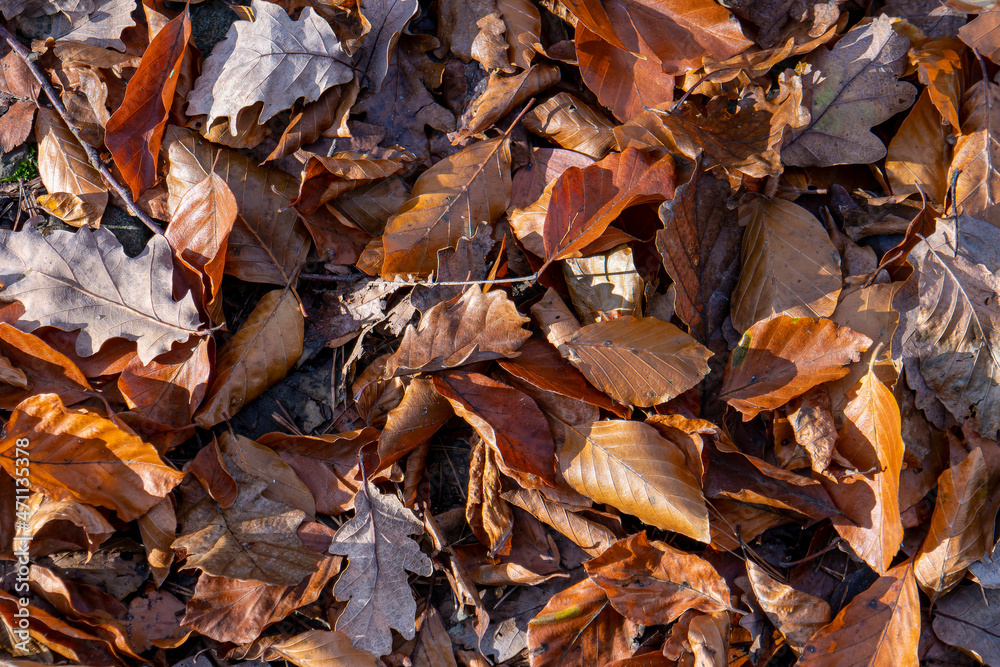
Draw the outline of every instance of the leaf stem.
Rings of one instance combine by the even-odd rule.
[[[22,60],[47,95],[55,110],[60,116],[85,151],[91,164],[100,174],[105,182],[124,202],[130,214],[139,219],[155,234],[163,235],[162,230],[132,201],[130,193],[118,182],[100,159],[96,150],[85,141],[71,120],[56,91],[31,59],[30,55],[21,43],[8,31],[4,25],[0,23],[0,36]]]

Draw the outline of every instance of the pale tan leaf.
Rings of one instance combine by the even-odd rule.
[[[356,516],[339,528],[330,547],[330,552],[348,556],[348,565],[338,580],[333,591],[338,600],[350,602],[337,621],[337,630],[349,636],[355,647],[382,656],[392,650],[391,628],[395,629],[408,640],[415,636],[416,605],[407,580],[406,571],[428,577],[432,571],[431,562],[409,535],[423,533],[423,525],[394,495],[384,495],[366,479],[355,500]]]
[[[209,126],[216,118],[227,117],[235,123],[239,111],[259,101],[264,103],[258,122],[263,123],[301,98],[307,103],[316,100],[327,88],[350,81],[354,75],[350,63],[330,25],[310,7],[305,8],[297,21],[293,21],[284,10],[272,3],[255,0],[252,5],[255,20],[235,22],[225,38],[207,57],[193,91],[188,95],[188,115],[208,114]]]
[[[761,607],[792,648],[799,653],[814,633],[831,621],[831,610],[829,604],[820,598],[798,590],[773,578],[765,569],[749,559],[746,562],[748,575],[754,592]]]
[[[86,225],[95,226],[99,224],[108,200],[108,189],[99,173],[90,163],[85,151],[63,121],[55,112],[41,107],[38,111],[36,126],[36,139],[39,145],[38,162],[39,174],[49,195],[64,193],[76,196],[85,210],[81,210],[82,216],[77,217],[78,226]]]
[[[608,504],[649,524],[665,530],[671,530],[706,543],[710,540],[708,514],[700,486],[688,468],[683,455],[674,444],[660,436],[654,428],[641,422],[610,420],[589,424],[566,425],[566,440],[557,454],[563,475],[574,489],[597,502]]]
[[[561,504],[548,499],[539,491],[522,488],[518,488],[501,494],[504,499],[528,512],[544,523],[558,531],[590,555],[596,557],[618,539],[615,533],[609,528],[578,513],[571,511]]]
[[[506,28],[505,36],[509,46],[510,60],[514,66],[524,69],[529,68],[536,51],[536,47],[541,41],[540,35],[542,28],[541,17],[538,8],[529,0],[497,0],[497,7],[501,11]]]
[[[886,160],[886,170],[893,194],[907,194],[922,191],[937,203],[943,204],[949,183],[947,179],[948,166],[951,161],[951,146],[949,142],[948,126],[942,123],[942,118],[932,102],[929,92],[925,89],[890,143]]]
[[[746,226],[742,243],[740,279],[733,293],[732,316],[733,326],[739,332],[744,332],[757,322],[783,313],[798,317],[826,317],[834,312],[842,285],[840,256],[819,220],[802,207],[780,198],[769,201],[757,199],[740,207],[740,224]]]
[[[577,151],[598,160],[604,157],[615,143],[613,124],[594,108],[568,93],[560,92],[545,102],[533,108],[525,117],[523,121],[526,128],[530,131],[556,143],[564,148]]]
[[[563,272],[573,305],[584,324],[593,324],[601,314],[642,316],[642,301],[645,284],[635,267],[632,249],[624,245],[609,251],[577,259],[567,259],[562,261]]]
[[[983,219],[995,225],[1000,225],[1000,166],[1000,98],[1000,85],[990,82],[980,81],[969,88],[964,95],[961,110],[962,123],[961,134],[955,144],[947,182],[951,183],[955,178],[955,198],[957,203],[962,205],[966,214]]]
[[[314,630],[310,630],[293,637],[279,641],[271,645],[265,655],[270,660],[284,659],[298,667],[378,667],[381,663],[377,657],[368,652],[354,648],[349,638],[341,632]]]
[[[95,355],[107,340],[120,337],[138,342],[138,357],[145,363],[170,349],[172,344],[202,334],[200,317],[190,294],[175,302],[170,287],[173,280],[172,253],[166,240],[160,235],[154,236],[138,257],[128,258],[113,233],[103,228],[92,230],[84,227],[75,233],[59,231],[44,235],[32,225],[19,232],[0,230],[0,281],[5,287],[0,296],[4,301],[19,300],[25,308],[25,315],[18,320],[19,329],[30,332],[44,325],[67,331],[82,329],[76,340],[76,351],[81,356]]]

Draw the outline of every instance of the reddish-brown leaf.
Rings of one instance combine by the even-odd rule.
[[[130,408],[157,422],[179,428],[191,424],[194,412],[206,394],[211,370],[210,339],[201,339],[193,346],[185,345],[153,360],[144,366],[136,355],[123,371],[118,380],[118,386]]]
[[[187,10],[169,22],[153,39],[144,54],[138,69],[128,84],[124,100],[107,123],[105,141],[134,197],[153,185],[156,179],[156,168],[160,145],[181,69],[180,65],[191,33],[191,22]]]
[[[28,386],[23,388],[12,384],[0,383],[0,408],[10,410],[23,400],[37,394],[50,393],[59,394],[65,405],[71,405],[86,399],[92,389],[86,378],[77,366],[69,359],[33,334],[25,333],[4,322],[0,324],[0,351],[9,361],[12,366],[24,372]]]

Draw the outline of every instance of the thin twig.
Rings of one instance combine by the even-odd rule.
[[[118,182],[100,159],[96,150],[83,139],[79,131],[72,122],[56,91],[31,59],[30,55],[24,46],[0,23],[0,35],[22,60],[47,95],[55,110],[60,116],[85,151],[91,164],[100,174],[107,185],[112,188],[125,203],[129,213],[143,222],[153,233],[162,235],[162,230],[132,201],[130,193]]]
[[[538,277],[538,273],[526,276],[511,278],[475,280],[459,281],[446,281],[436,282],[432,280],[416,281],[373,279],[366,283],[382,286],[396,286],[400,287],[421,286],[430,288],[440,286],[462,286],[496,284],[507,284],[536,281]],[[358,274],[343,275],[309,274],[302,273],[299,277],[304,280],[318,282],[331,282],[352,281],[358,279]]]

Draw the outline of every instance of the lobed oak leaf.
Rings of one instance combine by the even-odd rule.
[[[82,329],[76,340],[76,352],[82,356],[94,355],[107,340],[120,336],[137,342],[139,358],[145,363],[170,349],[172,343],[202,334],[200,319],[190,293],[177,302],[172,297],[173,271],[169,245],[161,236],[154,236],[138,257],[128,258],[114,235],[105,229],[82,229],[75,233],[59,231],[44,236],[30,225],[20,232],[0,231],[0,280],[5,286],[0,298],[21,301],[26,313],[18,322],[19,328],[30,332],[44,325],[68,331]]]
[[[485,360],[517,356],[517,351],[530,334],[523,326],[529,320],[520,314],[504,292],[494,291],[484,294],[479,286],[473,284],[459,298],[438,304],[423,314],[417,326],[409,325],[397,350],[387,359],[383,375],[386,379],[397,376],[445,369]]]
[[[725,581],[712,565],[698,556],[684,552],[657,541],[650,542],[643,531],[612,545],[598,557],[585,562],[584,566],[590,578],[603,589],[613,607],[626,618],[644,625],[664,625],[672,622],[690,608],[709,613],[729,610],[729,589]]]
[[[379,655],[386,655],[392,648],[390,628],[395,629],[408,640],[415,636],[416,605],[406,577],[406,570],[427,577],[433,572],[430,560],[409,536],[423,532],[423,525],[395,496],[382,494],[371,482],[365,480],[355,499],[356,516],[338,529],[329,552],[347,556],[348,564],[332,590],[336,598],[349,603],[337,621],[336,629],[350,637],[355,647]]]
[[[781,406],[815,386],[848,374],[847,364],[858,360],[860,353],[869,348],[872,340],[845,327],[837,327],[831,320],[781,316],[754,325],[745,333],[730,358],[720,396],[743,414],[744,420],[748,421],[764,410],[772,410]]]
[[[353,78],[353,66],[329,24],[310,7],[305,8],[297,21],[293,21],[284,10],[272,3],[256,0],[252,4],[255,20],[234,22],[222,43],[215,48],[206,60],[194,88],[189,95],[187,113],[191,115],[207,114],[209,126],[218,118],[229,118],[234,130],[239,112],[257,102],[264,102],[257,123],[264,123],[282,110],[289,108],[301,97],[307,103],[315,100],[330,87],[347,82]]]
[[[132,521],[147,511],[180,483],[185,475],[165,463],[154,448],[129,431],[124,430],[115,422],[89,411],[66,408],[57,394],[39,394],[23,400],[13,411],[0,446],[0,464],[13,478],[20,449],[28,452],[31,463],[28,477],[31,487],[55,499],[70,499],[115,510],[124,521]],[[28,445],[17,444],[20,438],[28,438]]]
[[[56,40],[81,43],[97,47],[113,49],[123,51],[127,48],[121,36],[125,30],[137,24],[131,15],[135,7],[135,0],[94,0],[93,3],[82,2],[78,3],[55,2],[55,11],[45,11],[52,15],[48,36]]]
[[[803,83],[810,119],[808,124],[792,131],[791,140],[781,149],[782,159],[786,165],[803,166],[828,166],[840,164],[864,164],[876,161],[886,156],[886,148],[878,138],[865,130],[910,107],[916,99],[916,89],[912,84],[897,80],[905,71],[909,39],[893,30],[893,20],[886,16],[879,16],[871,23],[853,28],[829,50],[822,46],[808,59],[812,69],[804,76]]]
[[[918,591],[910,560],[893,568],[883,575],[868,589],[856,597],[827,625],[814,634],[804,648],[798,664],[808,667],[819,665],[889,667],[914,667],[918,664],[917,647],[921,627]]]
[[[684,456],[675,444],[661,437],[653,427],[639,422],[615,420],[608,420],[587,424],[565,424],[566,439],[557,453],[562,475],[575,490],[597,502],[604,503],[637,517],[645,523],[666,530],[674,531],[703,542],[709,541],[708,511],[698,481],[688,469]]]

